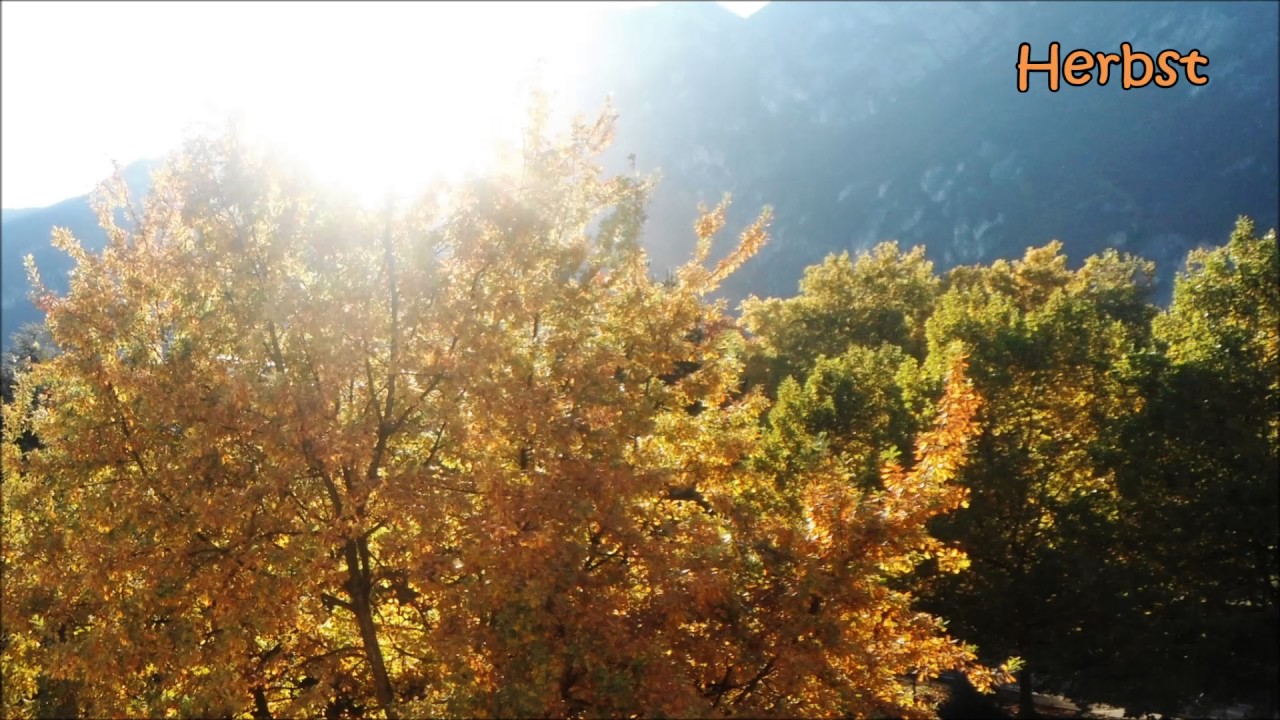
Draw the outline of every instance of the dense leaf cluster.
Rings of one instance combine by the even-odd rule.
[[[748,341],[712,291],[766,241],[767,213],[744,231],[735,250],[709,268],[712,239],[724,226],[725,205],[704,212],[695,229],[694,258],[665,283],[652,280],[638,238],[648,183],[637,177],[603,178],[593,161],[610,137],[610,117],[552,142],[536,109],[523,153],[508,170],[372,214],[318,188],[289,166],[242,145],[235,136],[195,139],[161,171],[145,204],[133,208],[115,183],[104,187],[99,217],[109,239],[103,253],[86,253],[65,230],[53,238],[77,263],[67,295],[36,291],[59,354],[24,367],[5,413],[5,431],[35,437],[34,445],[5,444],[4,702],[6,715],[311,717],[316,716],[811,716],[832,714],[929,717],[939,699],[927,681],[949,668],[967,668],[981,685],[995,678],[894,580],[930,559],[958,571],[964,557],[928,534],[927,521],[964,505],[968,493],[957,483],[980,404],[959,353],[950,356],[933,418],[895,429],[894,440],[915,443],[912,467],[883,462],[876,483],[851,483],[847,464],[831,455],[786,468],[774,460],[766,393],[743,387]]]
[[[745,230],[732,253],[707,267],[727,206],[702,210],[691,260],[664,283],[652,279],[639,239],[649,181],[602,175],[594,161],[611,137],[610,116],[552,140],[536,106],[522,152],[506,170],[372,213],[318,186],[293,167],[228,136],[196,139],[167,162],[142,206],[132,205],[117,177],[98,197],[107,248],[88,254],[66,230],[54,236],[76,265],[66,296],[36,290],[48,327],[27,331],[5,363],[3,701],[6,716],[304,717],[543,716],[932,716],[940,699],[931,678],[961,668],[983,689],[1007,673],[988,669],[1016,656],[1025,708],[1033,682],[1141,710],[1182,710],[1192,694],[1275,705],[1277,597],[1280,269],[1274,231],[1260,238],[1243,219],[1225,247],[1192,253],[1167,310],[1151,306],[1152,264],[1110,250],[1071,270],[1058,243],[1028,250],[1024,258],[936,274],[921,249],[885,244],[855,258],[836,255],[809,269],[795,298],[746,301],[737,320],[712,293],[766,242],[767,212]]]
[[[1152,263],[1110,250],[1071,270],[1058,242],[1028,250],[1021,260],[955,269],[936,278],[919,248],[904,253],[890,242],[861,257],[833,256],[808,271],[796,298],[747,301],[743,319],[753,333],[752,376],[777,393],[768,426],[774,454],[789,468],[832,453],[866,481],[869,460],[901,450],[903,434],[936,411],[930,405],[947,359],[960,346],[970,359],[970,378],[984,401],[968,461],[958,476],[970,494],[969,508],[933,520],[932,531],[967,554],[971,568],[959,574],[916,573],[910,585],[959,637],[977,644],[990,659],[1013,655],[1023,658],[1022,705],[1034,686],[1058,689],[1083,699],[1123,705],[1136,712],[1204,712],[1188,702],[1248,702],[1263,714],[1276,710],[1277,631],[1280,405],[1277,337],[1280,332],[1280,262],[1274,230],[1262,237],[1242,218],[1225,246],[1191,252],[1167,309],[1151,306]]]

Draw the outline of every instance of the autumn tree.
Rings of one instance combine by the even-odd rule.
[[[14,402],[18,379],[28,373],[32,367],[53,357],[58,352],[45,324],[27,323],[11,336],[9,349],[0,358],[0,393],[5,407]],[[74,707],[66,703],[74,694],[74,683],[66,680],[54,680],[44,674],[35,679],[39,689],[35,705],[37,714],[42,717],[58,717],[74,714]],[[27,430],[16,430],[6,423],[0,431],[0,441],[14,445],[20,454],[38,447],[40,443],[33,433]],[[40,392],[28,393],[24,400],[30,403],[27,412],[38,410]],[[0,618],[0,648],[6,641],[7,636]],[[0,489],[10,468],[6,462],[4,475],[0,475]],[[4,572],[3,558],[0,556],[0,573]]]
[[[784,472],[802,472],[829,453],[848,474],[851,482],[868,487],[878,484],[882,465],[887,461],[903,458],[910,463],[909,451],[918,426],[910,395],[920,365],[896,346],[886,344],[876,349],[853,344],[841,356],[819,358],[802,382],[788,376],[776,390],[777,400],[769,413],[765,434],[766,452]]]
[[[29,323],[14,333],[10,340],[10,348],[0,356],[0,396],[5,404],[13,401],[17,377],[28,370],[33,365],[44,361],[55,355],[57,350],[49,336],[47,327],[41,324]]]
[[[66,230],[53,238],[76,262],[68,294],[58,298],[33,282],[60,354],[23,374],[5,414],[6,437],[29,431],[40,447],[4,446],[4,712],[24,717],[52,704],[85,716],[685,716],[930,715],[934,701],[917,684],[945,669],[971,666],[974,655],[888,581],[927,559],[956,570],[965,560],[927,534],[927,521],[964,505],[968,493],[952,481],[964,464],[979,402],[958,355],[949,356],[936,422],[916,438],[911,470],[887,462],[875,487],[858,486],[838,461],[819,458],[784,477],[768,457],[760,421],[770,403],[760,391],[741,394],[744,338],[710,292],[764,243],[767,214],[745,231],[735,251],[712,268],[704,266],[725,207],[707,211],[697,223],[694,257],[668,284],[651,280],[638,238],[648,184],[637,177],[602,178],[594,160],[612,134],[609,116],[553,141],[537,108],[515,167],[370,213],[233,135],[194,139],[160,171],[144,204],[134,207],[117,179],[99,195],[99,218],[109,240],[101,254],[87,253]]]
[[[847,252],[828,256],[823,262],[806,269],[795,298],[750,298],[742,304],[744,324],[758,338],[751,356],[755,379],[777,389],[787,376],[801,383],[820,357],[838,357],[855,345],[874,349],[886,343],[900,348],[908,355],[922,361],[926,350],[925,325],[941,286],[922,245],[903,252],[895,242],[886,242],[852,259]]]
[[[1280,668],[1274,641],[1278,627],[1280,488],[1280,390],[1280,266],[1275,231],[1259,237],[1251,221],[1241,218],[1225,247],[1192,251],[1174,286],[1172,304],[1152,322],[1152,343],[1127,361],[1129,381],[1140,391],[1143,403],[1139,413],[1115,419],[1117,443],[1107,462],[1115,467],[1123,500],[1123,532],[1118,539],[1130,561],[1115,566],[1125,576],[1112,582],[1127,595],[1133,611],[1112,645],[1114,662],[1102,663],[1087,688],[1139,711],[1177,713],[1200,694],[1218,703],[1253,702],[1261,715],[1273,714],[1277,705],[1276,678]]]
[[[1111,444],[1109,420],[1135,411],[1139,400],[1118,369],[1122,359],[1142,341],[1152,264],[1113,252],[1091,258],[1079,271],[1069,270],[1059,242],[1028,250],[1021,260],[953,269],[928,325],[930,356],[925,368],[939,368],[937,359],[958,342],[971,353],[973,382],[986,401],[978,421],[980,430],[972,460],[960,474],[972,497],[970,508],[934,523],[940,537],[957,543],[971,556],[972,570],[961,575],[940,575],[921,586],[929,608],[945,614],[955,632],[995,655],[1015,654],[1027,663],[1020,675],[1022,713],[1031,713],[1032,672],[1060,682],[1068,680],[1079,667],[1077,660],[1105,646],[1115,609],[1093,580],[1107,564],[1121,560],[1113,543],[1118,506],[1115,476],[1098,458]]]
[[[940,285],[922,246],[902,253],[895,242],[886,242],[852,259],[848,253],[834,254],[806,270],[795,298],[749,298],[742,306],[743,323],[751,335],[747,357],[747,379],[777,399],[766,421],[766,452],[784,473],[802,469],[829,452],[846,471],[853,482],[867,487],[877,484],[883,461],[897,458],[910,465],[911,437],[929,422],[921,392],[920,365],[925,349],[925,327]]]

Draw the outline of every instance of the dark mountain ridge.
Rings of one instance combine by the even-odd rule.
[[[1276,225],[1280,127],[1277,123],[1277,5],[1273,3],[772,3],[747,20],[681,5],[606,27],[598,41],[617,59],[599,69],[580,101],[583,108],[610,91],[621,114],[616,154],[637,153],[641,171],[661,167],[664,181],[656,193],[648,237],[657,266],[671,266],[688,255],[689,227],[697,200],[713,202],[727,189],[738,199],[730,227],[743,225],[765,202],[776,207],[774,243],[730,281],[728,294],[791,294],[803,268],[833,251],[865,249],[884,239],[924,245],[941,268],[1021,255],[1024,248],[1060,238],[1074,261],[1111,246],[1157,261],[1161,296],[1167,296],[1172,275],[1190,247],[1223,242],[1238,214],[1249,214],[1264,228]],[[1033,75],[1029,93],[1016,91],[1017,45],[1030,42],[1034,59],[1044,59],[1051,41],[1061,42],[1063,56],[1075,48],[1117,53],[1124,41],[1148,53],[1195,48],[1210,59],[1208,85],[1123,90],[1118,80],[1048,92],[1044,74]]]
[[[617,140],[605,159],[610,171],[625,172],[633,152],[641,172],[661,170],[645,237],[658,275],[686,260],[693,247],[691,227],[699,200],[713,205],[726,190],[735,194],[727,230],[744,227],[765,203],[775,207],[773,241],[725,285],[726,296],[791,295],[804,268],[832,252],[864,250],[885,239],[926,246],[938,269],[1021,256],[1025,248],[1060,238],[1073,263],[1110,246],[1157,261],[1159,301],[1168,297],[1172,277],[1190,248],[1224,242],[1237,215],[1250,215],[1262,229],[1276,226],[1280,192],[1280,120],[1276,2],[896,3],[774,2],[745,20],[711,3],[671,3],[614,14],[580,48],[586,79],[572,103],[590,113],[611,93],[620,115]],[[1117,52],[1124,41],[1147,53],[1198,50],[1209,59],[1208,84],[1124,90],[1117,80],[1048,92],[1044,74],[1033,75],[1028,93],[1016,91],[1017,45],[1030,42],[1033,59],[1043,59],[1052,40],[1069,50]],[[84,197],[6,217],[3,223],[3,336],[39,316],[27,301],[22,256],[34,253],[47,283],[64,288],[67,259],[47,243],[53,225],[69,226],[91,248],[102,241]],[[138,183],[148,163],[129,166]],[[716,251],[727,251],[732,231]]]
[[[66,227],[89,249],[100,249],[106,240],[90,204],[90,194],[85,194],[44,208],[15,210],[7,210],[0,226],[0,330],[3,334],[3,346],[8,347],[11,334],[27,323],[40,321],[41,315],[28,299],[29,288],[23,259],[29,254],[34,256],[43,281],[55,291],[64,292],[67,287],[67,274],[72,267],[71,258],[51,246],[52,229],[56,227]],[[140,196],[150,184],[150,172],[159,165],[157,160],[147,159],[134,162],[123,168],[125,180],[133,196]]]

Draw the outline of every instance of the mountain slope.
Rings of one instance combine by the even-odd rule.
[[[1117,247],[1156,260],[1162,300],[1187,249],[1223,241],[1237,215],[1248,214],[1263,228],[1275,227],[1280,196],[1280,110],[1275,3],[846,3],[772,2],[746,20],[712,3],[667,3],[617,14],[583,42],[580,51],[586,80],[572,103],[591,113],[609,93],[621,114],[617,141],[606,160],[612,171],[625,171],[632,152],[642,172],[661,169],[662,180],[653,198],[646,238],[657,274],[685,261],[692,249],[691,225],[698,200],[714,204],[726,190],[735,194],[728,229],[744,227],[764,203],[775,206],[774,241],[725,285],[728,297],[792,294],[803,269],[831,252],[864,249],[887,238],[926,246],[940,268],[1020,256],[1026,247],[1060,238],[1074,263],[1105,247]],[[1052,40],[1070,49],[1116,52],[1124,41],[1145,52],[1197,49],[1210,60],[1207,85],[1123,90],[1117,82],[1047,91],[1043,74],[1034,75],[1029,93],[1016,92],[1017,45],[1029,41],[1034,59],[1043,59]],[[31,251],[51,286],[63,288],[66,259],[47,245],[52,226],[67,225],[92,248],[102,241],[83,197],[47,208],[6,214],[3,223],[3,336],[38,316],[27,301],[22,256]]]
[[[635,152],[641,169],[663,168],[648,237],[659,269],[687,256],[694,204],[734,190],[739,225],[764,202],[776,207],[775,241],[729,287],[730,294],[791,294],[802,269],[832,251],[865,248],[885,238],[926,245],[942,267],[1021,255],[1026,246],[1061,238],[1074,261],[1111,245],[1157,260],[1163,291],[1188,248],[1222,241],[1238,214],[1250,214],[1265,228],[1277,224],[1277,5],[1260,3],[772,3],[747,20],[684,4],[606,28],[597,42],[619,58],[600,68],[579,101],[585,108],[610,91],[621,113],[617,157]],[[1122,90],[1117,81],[1048,92],[1043,74],[1034,75],[1030,92],[1017,93],[1015,64],[1019,42],[1030,42],[1034,59],[1044,58],[1051,40],[1071,49],[1118,52],[1122,41],[1149,52],[1198,49],[1210,59],[1208,85]]]
[[[33,255],[43,280],[48,286],[60,292],[66,291],[68,271],[72,268],[70,258],[50,245],[52,229],[56,227],[66,227],[89,249],[100,249],[105,241],[87,194],[45,208],[21,210],[5,217],[0,225],[0,330],[3,334],[3,346],[8,347],[10,336],[25,323],[41,321],[41,314],[29,301],[24,258],[29,254]],[[149,184],[150,171],[157,165],[155,160],[141,160],[128,165],[123,171],[133,197],[139,196]]]
[[[0,210],[0,223],[7,222],[40,210],[42,208],[5,208]]]

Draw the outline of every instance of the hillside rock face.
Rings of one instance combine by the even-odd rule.
[[[713,205],[725,191],[735,195],[728,229],[743,228],[766,203],[775,207],[774,240],[724,287],[727,297],[793,294],[803,269],[832,252],[863,250],[883,240],[925,245],[940,269],[1020,256],[1027,247],[1060,238],[1074,264],[1109,246],[1157,261],[1160,300],[1168,297],[1173,274],[1190,247],[1224,242],[1238,214],[1251,215],[1262,229],[1276,226],[1280,191],[1280,137],[1276,3],[1152,3],[889,3],[775,2],[745,20],[711,3],[674,3],[616,13],[578,48],[584,80],[570,103],[592,113],[609,94],[620,114],[618,139],[605,161],[611,171],[626,171],[632,153],[641,172],[661,171],[646,234],[655,273],[661,274],[688,258],[693,248],[692,223],[699,200]],[[1030,42],[1032,59],[1044,60],[1052,41],[1069,51],[1118,52],[1123,41],[1146,53],[1198,50],[1209,59],[1208,84],[1122,90],[1119,80],[1049,92],[1044,73],[1032,74],[1029,92],[1016,91],[1018,45]],[[27,301],[22,256],[31,251],[52,287],[65,288],[66,257],[48,246],[52,225],[67,225],[92,249],[102,241],[83,197],[41,210],[21,210],[3,219],[3,338],[39,316]],[[148,164],[130,167],[140,186]],[[719,253],[734,239],[727,233]]]
[[[658,273],[688,257],[695,205],[732,191],[737,204],[730,219],[743,226],[763,203],[776,208],[774,241],[726,288],[730,297],[793,293],[803,268],[833,251],[865,249],[884,239],[925,245],[940,268],[1020,256],[1026,247],[1060,238],[1074,263],[1108,246],[1156,260],[1162,297],[1188,248],[1223,242],[1238,215],[1247,213],[1266,229],[1276,225],[1278,204],[1277,5],[1260,3],[828,3],[776,2],[745,20],[711,5],[675,3],[621,16],[600,32],[588,53],[599,59],[577,103],[586,110],[610,92],[621,115],[614,170],[633,152],[641,171],[662,170],[647,237]],[[1198,50],[1210,60],[1207,85],[1122,89],[1119,79],[1049,92],[1045,73],[1032,74],[1029,92],[1016,91],[1018,45],[1030,42],[1032,59],[1043,60],[1055,40],[1065,55],[1074,49],[1119,53],[1123,41],[1144,52]]]
[[[0,225],[0,327],[4,347],[8,348],[11,335],[25,324],[41,321],[41,314],[30,302],[24,259],[29,254],[34,257],[42,280],[56,292],[66,292],[72,261],[66,254],[52,247],[51,238],[54,227],[67,227],[89,250],[99,250],[105,244],[105,236],[99,227],[88,195],[67,199],[50,207],[7,211]],[[139,160],[124,168],[123,174],[132,197],[138,197],[149,187],[151,171],[159,164],[153,160]]]

